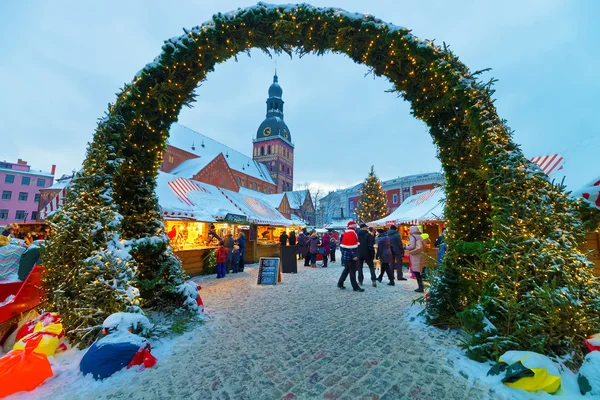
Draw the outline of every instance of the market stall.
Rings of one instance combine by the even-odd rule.
[[[408,197],[393,213],[381,219],[366,224],[373,227],[379,227],[396,225],[402,238],[403,244],[408,244],[409,240],[409,226],[414,225],[419,226],[422,232],[428,234],[431,243],[434,243],[445,226],[444,219],[444,199],[445,193],[443,187],[440,187]],[[428,249],[428,255],[435,259],[436,257],[436,250],[431,244]]]
[[[223,194],[239,212],[245,215],[251,224],[248,231],[246,248],[245,261],[249,263],[258,261],[262,257],[279,257],[279,237],[283,231],[293,225],[292,221],[286,218],[267,201],[261,198],[248,195],[248,194],[235,192],[223,189],[219,189]]]
[[[160,172],[157,181],[157,193],[165,222],[165,227],[176,255],[181,259],[184,270],[190,275],[202,274],[212,251],[218,247],[219,239],[224,238],[230,233],[236,237],[248,224],[246,217],[239,212],[223,195],[217,187],[203,183]]]
[[[581,198],[592,206],[600,210],[600,176],[582,187],[580,189],[573,191],[572,196],[576,198]],[[600,277],[600,230],[595,230],[597,231],[588,233],[586,242],[583,249],[590,252],[589,260],[594,263],[596,275]]]

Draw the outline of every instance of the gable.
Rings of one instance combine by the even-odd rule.
[[[194,180],[212,185],[221,188],[233,191],[238,192],[240,188],[236,181],[231,169],[225,159],[224,155],[221,153],[217,156],[202,169],[196,173],[193,177]]]

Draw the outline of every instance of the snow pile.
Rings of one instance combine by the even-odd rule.
[[[107,317],[103,323],[103,330],[107,333],[112,333],[117,331],[122,332],[126,332],[139,333],[145,336],[153,328],[153,324],[148,319],[145,315],[137,313],[118,312]]]
[[[587,354],[579,371],[578,381],[581,391],[584,392],[587,398],[600,398],[600,351],[594,351]]]
[[[464,339],[460,332],[455,331],[448,334],[456,338],[457,346],[448,347],[432,348],[432,351],[438,352],[442,358],[439,362],[447,362],[452,368],[456,375],[467,378],[469,382],[489,386],[499,395],[507,399],[521,400],[560,399],[586,399],[597,398],[589,393],[584,397],[580,392],[577,375],[563,365],[563,360],[553,360],[549,367],[553,373],[557,373],[561,379],[561,385],[558,391],[553,394],[541,391],[535,392],[528,392],[522,389],[516,389],[505,386],[502,382],[503,374],[492,376],[487,373],[495,363],[490,361],[481,363],[469,359],[463,350],[458,347],[458,343]],[[438,328],[427,325],[425,317],[422,313],[423,309],[420,305],[414,305],[407,309],[405,317],[416,330],[420,331],[422,336],[434,336],[439,332]],[[590,363],[585,369],[582,365],[580,372],[589,374],[590,385],[594,388],[592,381],[597,382],[596,387],[600,389],[600,352],[591,352],[586,358],[583,364]],[[506,352],[510,353],[524,353],[522,352]]]

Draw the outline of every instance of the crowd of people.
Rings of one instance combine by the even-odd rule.
[[[403,259],[408,252],[411,276],[417,281],[418,287],[415,292],[424,292],[423,281],[425,277],[427,247],[431,244],[428,234],[421,232],[418,226],[410,226],[409,236],[404,243],[396,226],[390,226],[389,230],[377,229],[352,221],[347,224],[347,228],[341,236],[335,231],[326,231],[319,235],[317,231],[303,228],[297,232],[292,230],[289,234],[284,230],[279,239],[281,246],[297,246],[297,259],[305,261],[303,266],[317,268],[317,255],[322,257],[322,267],[326,268],[330,262],[336,263],[336,249],[341,249],[341,261],[344,269],[337,283],[338,288],[345,289],[344,283],[348,277],[354,291],[362,292],[364,280],[363,266],[367,265],[372,286],[376,287],[387,276],[389,286],[395,286],[395,281],[406,281],[403,270]],[[235,242],[231,234],[221,241],[217,254],[217,278],[223,278],[227,273],[243,271],[243,256],[245,252],[245,235],[241,233]],[[437,260],[439,264],[446,250],[444,239],[445,227],[433,246],[438,247]],[[380,273],[377,277],[375,265],[377,259],[380,264]]]

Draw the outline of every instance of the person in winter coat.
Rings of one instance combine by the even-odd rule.
[[[306,234],[304,246],[304,265],[305,267],[309,267],[311,263],[311,259],[310,242],[312,236],[314,232],[315,231],[311,231],[307,233]]]
[[[344,234],[340,246],[342,257],[341,259],[344,266],[344,269],[338,281],[337,287],[345,290],[344,283],[349,274],[350,276],[350,281],[354,291],[363,292],[364,290],[358,284],[356,280],[356,263],[358,259],[358,237],[355,231],[357,227],[356,222],[350,221],[347,225],[347,229]]]
[[[238,238],[237,243],[239,247],[240,255],[240,259],[238,265],[238,270],[239,272],[243,272],[244,268],[244,261],[246,245],[246,240],[244,232],[240,232]]]
[[[240,252],[239,246],[236,244],[233,249],[232,263],[233,273],[237,273],[239,272]]]
[[[337,247],[338,244],[336,239],[332,236],[330,239],[330,259],[331,263],[335,263],[336,261],[335,254]]]
[[[305,249],[307,236],[305,227],[300,232],[299,236],[298,237],[298,243],[297,252],[300,260],[302,260],[306,252]]]
[[[226,273],[229,273],[233,271],[233,250],[235,242],[232,234],[227,234],[225,239],[224,242],[225,248],[227,249],[228,253],[226,264]]]
[[[288,240],[288,236],[286,232],[287,231],[283,231],[283,232],[280,236],[279,241],[280,239],[280,245],[283,246],[287,246]]]
[[[421,232],[417,226],[410,226],[410,241],[406,248],[409,252],[411,264],[412,269],[415,274],[418,284],[418,288],[414,291],[419,292],[424,292],[423,282],[421,274],[425,262],[424,257],[425,245],[421,236]]]
[[[437,238],[434,244],[434,246],[438,248],[437,252],[437,256],[438,266],[441,266],[443,258],[445,254],[447,246],[446,247],[445,240],[445,234],[446,228],[442,228],[442,234]]]
[[[403,276],[403,264],[402,260],[404,256],[404,247],[399,234],[396,228],[393,224],[387,234],[390,240],[393,259],[391,266],[391,270],[397,269],[398,280],[407,280]]]
[[[376,287],[376,277],[374,264],[373,260],[375,255],[374,244],[374,237],[367,229],[367,225],[363,223],[357,233],[359,242],[358,253],[358,262],[357,266],[358,276],[358,283],[362,286],[364,280],[363,269],[363,264],[366,262],[369,268],[373,287]]]
[[[312,268],[316,268],[316,259],[318,251],[319,245],[319,238],[316,233],[317,232],[313,232],[311,235],[309,242],[310,263]]]
[[[386,273],[388,277],[389,281],[388,285],[393,286],[395,285],[394,280],[394,276],[393,272],[390,267],[390,265],[393,261],[393,258],[391,250],[391,243],[389,238],[386,232],[382,229],[378,229],[377,232],[379,233],[378,240],[378,247],[377,251],[376,258],[380,260],[381,266],[381,271],[380,276],[376,279],[380,282],[382,282],[383,274]]]
[[[289,245],[291,246],[295,246],[296,244],[296,235],[295,231],[292,230],[290,233],[289,238]]]
[[[330,249],[331,237],[327,231],[323,236],[321,240],[321,245],[324,251],[323,252],[323,266],[324,268],[328,266],[328,258],[330,253]]]
[[[218,249],[216,251],[215,255],[217,262],[217,278],[219,279],[225,277],[226,271],[225,272],[228,253],[227,249],[224,246],[224,242],[220,241]]]

